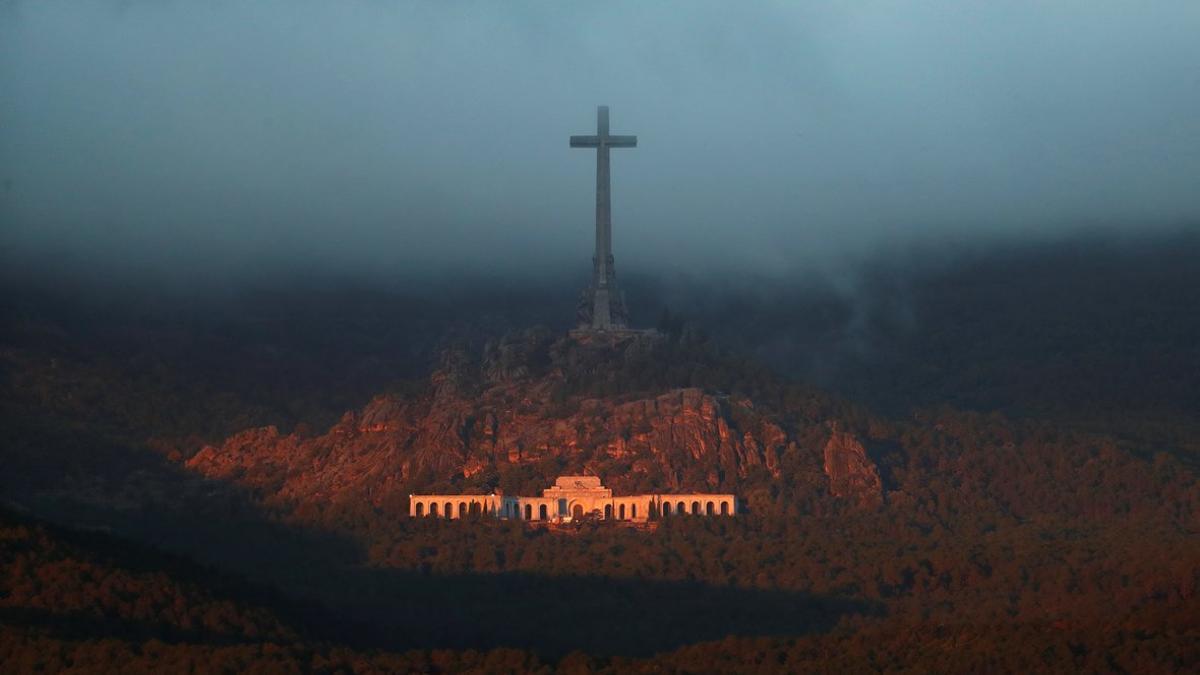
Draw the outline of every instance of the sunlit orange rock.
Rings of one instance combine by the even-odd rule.
[[[853,434],[834,428],[824,447],[824,469],[830,483],[830,491],[836,496],[850,498],[865,506],[879,505],[883,500],[882,483],[876,466],[870,459],[864,446]]]
[[[779,479],[784,456],[820,475],[822,456],[810,433],[807,445],[749,400],[692,387],[671,389],[638,397],[563,395],[567,380],[585,367],[589,354],[529,355],[527,342],[501,348],[473,372],[461,355],[449,355],[432,375],[424,394],[413,396],[383,395],[348,413],[324,434],[283,434],[271,427],[244,431],[201,451],[186,462],[188,468],[210,477],[235,482],[258,492],[265,500],[285,507],[319,500],[332,503],[363,499],[379,506],[405,500],[408,493],[465,480],[483,480],[527,466],[535,472],[586,472],[606,475],[614,488],[622,492],[667,491],[732,491],[753,472]],[[852,436],[836,433],[825,447],[824,464],[833,493],[867,504],[880,500],[879,475]],[[552,359],[539,370],[521,363]]]

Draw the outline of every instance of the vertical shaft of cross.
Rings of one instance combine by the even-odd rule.
[[[599,106],[597,112],[597,134],[593,136],[571,136],[570,147],[595,148],[597,152],[595,248],[593,263],[593,278],[581,311],[581,321],[586,327],[596,330],[625,327],[625,309],[622,297],[616,288],[611,226],[610,148],[636,147],[637,141],[636,136],[614,136],[609,133],[609,112],[607,106]]]
[[[599,106],[598,111],[597,134],[599,141],[597,146],[595,250],[594,267],[595,281],[597,288],[607,289],[610,276],[612,272],[611,207],[609,147],[608,143],[609,131],[609,111],[607,106]]]

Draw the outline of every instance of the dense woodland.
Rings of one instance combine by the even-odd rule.
[[[704,306],[663,312],[650,283],[639,287],[666,338],[656,350],[575,365],[561,395],[565,410],[581,397],[624,397],[686,385],[749,398],[784,424],[820,435],[831,420],[866,440],[884,482],[884,504],[866,507],[830,496],[819,474],[786,464],[779,479],[752,473],[736,486],[748,509],[736,519],[666,518],[650,532],[598,522],[554,532],[510,522],[409,520],[402,505],[343,504],[272,511],[245,490],[201,480],[180,468],[179,457],[246,427],[267,424],[321,430],[381,390],[417,396],[449,347],[486,361],[489,341],[537,320],[527,291],[477,298],[475,322],[387,294],[348,293],[334,297],[263,296],[187,310],[167,301],[71,300],[47,290],[5,294],[2,511],[0,515],[0,661],[13,670],[423,672],[683,672],[712,671],[1190,672],[1200,660],[1200,497],[1195,410],[1200,409],[1195,317],[1182,311],[1200,287],[1178,251],[1198,248],[1187,236],[1152,249],[1089,253],[1087,266],[1067,247],[883,277],[904,288],[914,321],[906,329],[872,319],[871,343],[895,337],[888,351],[845,351],[855,308],[817,290],[798,296],[787,314],[741,304],[756,322],[714,321]],[[448,485],[457,489],[521,492],[542,487],[562,466],[500,467]],[[793,352],[821,341],[828,349],[820,365]],[[1021,300],[1032,286],[1048,290],[1032,303]],[[1081,286],[1081,275],[1120,281]]]

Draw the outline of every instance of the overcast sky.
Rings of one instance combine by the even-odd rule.
[[[0,246],[6,263],[58,275],[69,269],[175,278],[244,276],[283,269],[360,274],[391,280],[428,272],[591,270],[595,152],[568,148],[568,135],[594,133],[596,104],[612,106],[612,132],[639,136],[637,149],[613,150],[613,221],[617,268],[725,275],[745,270],[782,275],[914,241],[1036,237],[1082,227],[1141,229],[1200,222],[1200,2],[1035,1],[1031,2],[627,3],[474,3],[310,2],[306,0],[21,2],[0,0]]]

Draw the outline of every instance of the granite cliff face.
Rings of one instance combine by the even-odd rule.
[[[778,480],[785,464],[816,474],[823,465],[835,495],[870,505],[881,499],[878,475],[852,435],[836,431],[822,450],[812,443],[814,429],[786,429],[776,414],[759,410],[751,400],[697,387],[641,390],[608,376],[625,365],[636,372],[641,359],[659,359],[653,339],[636,340],[620,345],[589,345],[534,333],[489,346],[477,365],[461,351],[449,351],[422,395],[380,395],[358,411],[349,412],[323,435],[284,434],[273,427],[250,429],[203,449],[187,461],[187,467],[208,477],[240,483],[279,507],[364,499],[381,508],[398,505],[413,491],[436,488],[538,490],[558,473],[594,473],[619,493],[646,490],[737,490],[745,479]]]
[[[852,434],[838,430],[835,426],[823,448],[824,461],[823,468],[829,480],[831,493],[836,496],[852,499],[865,506],[874,506],[882,503],[883,497],[882,483],[877,469],[860,440]]]

